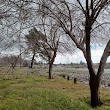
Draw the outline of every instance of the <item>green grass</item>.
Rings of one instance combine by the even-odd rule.
[[[1,86],[0,87],[0,110],[70,110],[77,109],[82,107],[82,109],[83,110],[87,110],[83,108],[88,108],[88,106],[86,107],[86,105],[81,102],[73,100],[72,96],[71,98],[72,92],[72,86],[68,87],[66,83],[68,82],[64,80],[63,79],[60,83],[60,79],[54,79],[49,81],[47,78],[47,76],[29,75],[22,78],[17,79],[13,79],[7,80],[9,79],[2,80],[1,78],[0,82]],[[69,82],[70,84],[73,82]],[[58,83],[59,81],[59,85]],[[66,94],[67,93],[69,94]]]
[[[91,108],[89,105],[90,100],[89,87],[86,85],[80,83],[76,84],[73,83],[73,81],[68,81],[59,76],[55,76],[54,79],[50,80],[49,80],[47,75],[43,75],[33,74],[28,75],[21,73],[23,74],[21,74],[17,76],[1,76],[0,79],[0,110],[110,110],[110,92],[104,89],[101,89],[101,99],[104,103],[104,105],[95,109]],[[17,72],[18,72],[17,75],[19,73],[18,69]],[[24,70],[20,70],[20,72],[23,71]]]

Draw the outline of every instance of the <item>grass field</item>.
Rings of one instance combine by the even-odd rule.
[[[49,80],[47,74],[43,75],[45,74],[40,75],[38,74],[31,74],[27,75],[25,72],[25,70],[21,69],[23,70],[16,70],[16,75],[10,75],[0,76],[0,110],[110,110],[110,91],[103,89],[101,89],[101,99],[104,103],[104,105],[95,109],[94,109],[89,106],[90,98],[89,89],[88,85],[85,85],[80,83],[74,84],[71,80],[69,81],[59,76],[55,76],[54,79]]]

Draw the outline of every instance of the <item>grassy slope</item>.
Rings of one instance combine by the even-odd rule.
[[[88,105],[90,99],[89,96],[89,88],[87,85],[79,84],[81,83],[75,84],[74,85],[72,81],[68,81],[62,78],[57,76],[54,79],[50,80],[49,81],[46,75],[41,75],[43,76],[32,74],[34,75],[25,75],[17,76],[0,77],[0,110],[92,110],[92,108]],[[104,89],[102,89],[101,92],[101,98],[105,104],[101,107],[100,107],[95,110],[110,110],[110,92]]]

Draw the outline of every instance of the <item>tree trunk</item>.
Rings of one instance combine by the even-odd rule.
[[[52,79],[52,74],[51,73],[52,69],[52,65],[53,64],[49,63],[49,77],[47,78]]]
[[[91,106],[94,107],[100,106],[102,104],[100,100],[100,96],[99,92],[100,94],[99,87],[100,89],[100,84],[97,79],[97,76],[91,76],[90,79],[90,87],[91,101]]]
[[[98,79],[94,69],[93,64],[91,57],[91,50],[90,46],[91,36],[91,22],[89,16],[90,18],[89,13],[88,7],[88,3],[87,1],[86,7],[88,11],[87,12],[87,16],[85,29],[86,37],[86,59],[89,72],[90,76],[90,89],[91,101],[91,105],[92,107],[96,107],[100,105],[102,103],[100,103],[99,88],[100,83]]]
[[[49,57],[49,79],[52,79],[52,75],[51,70],[52,72],[52,66],[56,57],[57,49],[59,48],[55,48],[54,51],[53,56]]]
[[[31,62],[30,68],[33,68],[34,60],[35,55],[35,51],[34,49],[33,56]]]

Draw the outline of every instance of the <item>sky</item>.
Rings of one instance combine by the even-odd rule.
[[[72,63],[70,62],[75,63],[80,63],[80,61],[86,62],[82,52],[79,50],[78,50],[72,55],[68,54],[61,56],[63,55],[58,54],[56,58],[54,63],[57,64],[62,63],[60,64]],[[91,52],[93,63],[99,63],[100,61],[100,59],[103,53],[104,49],[104,47],[99,47],[92,49]],[[108,57],[107,62],[110,62],[110,57]]]

